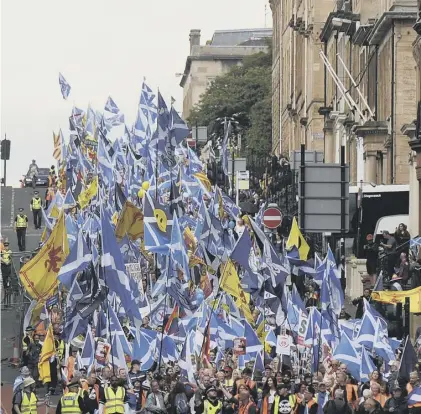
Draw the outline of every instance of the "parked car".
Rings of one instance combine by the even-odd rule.
[[[48,187],[49,179],[49,173],[50,169],[48,168],[38,168],[38,174],[36,177],[36,186],[43,187]],[[29,187],[32,186],[32,178],[30,174],[30,170],[28,172],[24,178],[23,182],[25,187]]]

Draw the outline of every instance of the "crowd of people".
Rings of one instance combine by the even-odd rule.
[[[30,204],[35,229],[44,228],[37,252],[20,268],[19,281],[31,300],[24,319],[20,373],[14,384],[13,408],[14,414],[33,414],[42,403],[49,405],[50,396],[58,395],[57,414],[105,413],[237,414],[332,414],[342,412],[379,413],[383,411],[416,412],[421,409],[421,395],[413,346],[407,335],[398,335],[396,340],[388,330],[388,321],[370,299],[370,291],[357,301],[357,316],[352,319],[346,310],[340,266],[329,246],[323,259],[314,253],[300,231],[296,218],[292,218],[288,239],[265,230],[262,221],[266,205],[256,198],[256,212],[247,214],[215,184],[208,179],[203,161],[184,143],[190,131],[174,109],[168,109],[160,95],[156,107],[151,89],[143,84],[136,128],[113,142],[106,133],[123,119],[114,101],[109,97],[102,118],[90,108],[86,112],[74,107],[70,118],[72,131],[68,144],[57,144],[59,183],[51,182],[51,198],[44,205],[36,192]],[[29,220],[22,210],[15,219],[20,251],[25,251],[25,233]],[[227,124],[221,158],[226,170],[230,128]],[[9,257],[5,246],[3,261]]]

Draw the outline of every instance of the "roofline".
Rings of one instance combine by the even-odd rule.
[[[216,53],[211,55],[199,56],[187,56],[186,62],[185,69],[179,85],[183,88],[186,82],[187,78],[190,71],[192,61],[198,61],[202,60],[202,61],[225,60],[242,60],[247,56],[241,55],[219,55]],[[256,46],[241,46],[242,47],[246,47],[255,48]],[[258,46],[256,47],[264,47],[266,46]],[[258,53],[260,52],[255,52]]]
[[[214,33],[234,33],[250,31],[273,31],[273,28],[252,28],[248,29],[239,29],[215,30]]]

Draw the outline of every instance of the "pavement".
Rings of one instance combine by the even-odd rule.
[[[15,379],[19,374],[19,369],[10,365],[9,361],[13,356],[14,346],[18,346],[21,336],[21,318],[25,311],[21,297],[12,298],[12,306],[6,310],[2,305],[1,318],[1,346],[0,350],[1,362],[0,374],[1,380],[1,392],[0,399],[2,407],[6,413],[10,413],[13,390],[13,383]],[[38,246],[42,231],[34,229],[32,214],[29,208],[30,202],[33,196],[33,192],[32,188],[23,188],[1,187],[1,234],[4,240],[8,240],[10,244],[10,248],[14,254],[13,261],[16,271],[19,272],[20,266],[20,259],[22,255],[18,248],[16,234],[13,228],[14,219],[20,206],[24,208],[29,220],[26,241],[26,247],[28,251],[35,250]],[[40,407],[38,413],[46,413],[45,407]],[[44,188],[38,188],[42,197],[45,190]]]

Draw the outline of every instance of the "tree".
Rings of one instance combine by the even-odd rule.
[[[267,155],[271,147],[272,122],[271,103],[271,86],[272,54],[270,44],[268,53],[261,52],[244,58],[242,66],[234,66],[227,74],[217,77],[202,96],[200,102],[192,110],[188,119],[189,125],[207,125],[210,133],[214,133],[222,138],[223,132],[223,126],[219,119],[235,115],[242,135],[242,146],[258,155]]]

